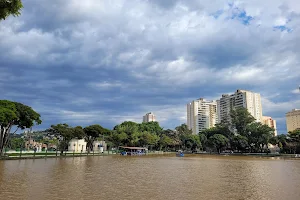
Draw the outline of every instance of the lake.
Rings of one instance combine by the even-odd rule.
[[[54,158],[30,160],[12,160],[0,161],[0,199],[25,199],[36,200],[49,199],[53,200],[60,199],[103,199],[107,200],[114,199],[148,199],[158,200],[191,199],[189,200],[202,199],[225,200],[229,199],[248,200],[254,199],[256,200],[273,199],[300,200],[300,160],[288,160],[276,158],[260,158],[236,156],[214,156],[194,155],[181,158],[173,156],[141,156],[137,157],[105,156],[66,158]]]

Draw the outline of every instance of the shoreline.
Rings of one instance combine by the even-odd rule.
[[[106,152],[102,153],[88,153],[90,154],[84,153],[78,153],[72,154],[74,153],[69,153],[61,155],[58,152],[57,156],[56,153],[51,153],[47,154],[43,153],[36,153],[34,156],[34,153],[25,153],[20,156],[17,153],[12,156],[8,155],[0,157],[0,161],[5,160],[19,160],[38,159],[57,158],[65,158],[80,157],[84,157],[103,156],[120,156],[119,153],[111,153]],[[175,152],[151,152],[144,155],[139,155],[142,156],[162,155],[170,155],[174,154],[175,156]],[[132,157],[138,157],[136,156],[129,156]]]
[[[25,154],[22,156],[11,156],[0,157],[0,161],[9,160],[29,160],[40,159],[65,158],[84,157],[105,156],[118,156],[125,157],[118,154],[120,153],[109,153],[105,152],[106,153],[98,153],[92,154],[94,153],[86,154],[87,153],[82,154],[76,153],[78,154],[68,153],[63,155],[49,154],[45,155],[43,152],[41,156],[37,153],[34,157],[34,154]],[[205,157],[212,156],[223,158],[226,157],[243,157],[264,158],[272,158],[285,159],[300,160],[300,158],[299,157],[295,157],[296,154],[272,154],[250,153],[243,153],[239,154],[235,153],[231,154],[227,154],[223,153],[224,154],[212,153],[185,153],[186,158],[187,157],[194,156],[201,156]],[[151,152],[144,155],[139,155],[142,156],[175,156],[176,152]],[[128,156],[131,157],[140,157],[138,156]]]
[[[215,153],[207,153],[197,152],[199,153],[195,153],[193,154],[201,155],[225,155],[242,156],[265,156],[272,157],[289,156],[294,156],[298,154],[288,154],[272,153],[267,153],[269,154],[265,153],[219,153],[221,154]],[[185,153],[187,154],[191,154],[193,153]]]

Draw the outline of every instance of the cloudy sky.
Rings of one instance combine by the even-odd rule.
[[[216,99],[225,93],[232,93],[237,89],[251,90],[262,94],[263,114],[276,119],[279,133],[286,132],[285,113],[294,108],[300,108],[300,94],[297,90],[300,80],[300,2],[296,0],[241,0],[237,1],[229,0],[129,0],[87,0],[83,1],[73,0],[23,0],[24,8],[20,17],[12,17],[0,22],[0,84],[1,98],[21,102],[34,108],[42,116],[43,124],[34,129],[46,129],[52,124],[63,122],[82,126],[97,123],[109,128],[125,120],[141,122],[144,114],[151,111],[155,113],[161,125],[165,128],[172,128],[186,121],[186,103],[198,98]]]

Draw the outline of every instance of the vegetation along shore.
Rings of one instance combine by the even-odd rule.
[[[105,141],[107,152],[113,152],[118,153],[118,146],[136,146],[145,147],[151,151],[175,151],[180,150],[193,153],[201,152],[223,154],[244,154],[263,153],[272,155],[293,154],[300,154],[300,130],[296,130],[283,135],[273,136],[274,130],[266,125],[256,122],[249,112],[243,108],[232,110],[228,119],[216,125],[215,127],[202,131],[198,134],[193,134],[187,127],[185,123],[178,126],[173,130],[169,129],[163,129],[158,122],[137,123],[130,121],[126,121],[117,125],[111,130],[103,127],[99,124],[95,124],[85,127],[78,126],[72,127],[65,123],[53,125],[45,130],[16,134],[16,130],[21,129],[26,130],[37,124],[42,123],[40,114],[36,112],[30,107],[21,103],[4,100],[0,100],[0,149],[1,157],[6,158],[9,156],[14,158],[29,156],[43,157],[47,152],[47,157],[54,156],[70,156],[95,155],[102,154],[93,144],[97,141]],[[84,139],[86,146],[81,152],[69,151],[71,139]],[[27,143],[30,139],[37,143],[42,144],[42,148],[40,152],[36,152],[36,147]]]

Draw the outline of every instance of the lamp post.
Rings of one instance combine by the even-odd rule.
[[[57,139],[56,146],[56,158],[58,154],[58,141]]]
[[[75,148],[76,144],[74,142],[73,147],[74,145],[73,153],[73,157],[75,154]]]
[[[102,142],[103,152],[101,153],[104,153],[104,134],[102,134]]]
[[[102,153],[104,153],[104,134],[100,134],[102,135],[102,139],[101,143],[103,144],[101,144],[102,148]],[[100,149],[99,148],[99,150],[100,150]]]
[[[45,156],[47,157],[48,148],[49,142],[45,143],[46,145],[46,155]]]
[[[19,154],[20,158],[22,154],[22,143],[20,146],[20,156]]]

